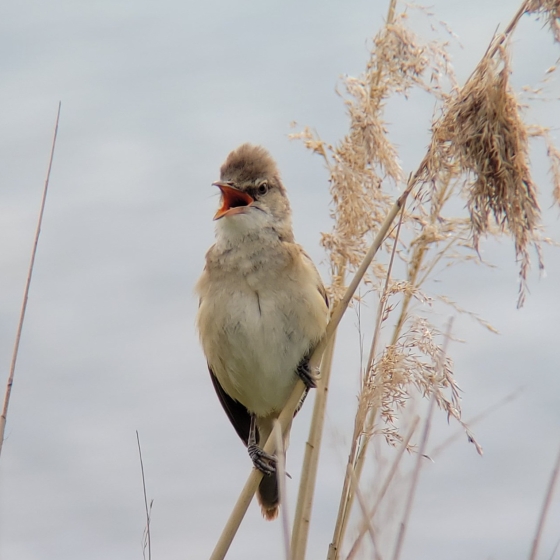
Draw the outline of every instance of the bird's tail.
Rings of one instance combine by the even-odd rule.
[[[270,521],[276,519],[278,515],[280,502],[278,476],[278,470],[270,475],[264,475],[260,483],[256,494],[264,518]],[[270,418],[265,420],[259,418],[258,431],[259,429],[259,445],[263,448],[272,430],[272,423]],[[284,454],[289,445],[289,438],[291,422],[285,431],[283,444]]]
[[[273,520],[278,516],[279,506],[279,495],[277,475],[278,474],[274,473],[270,475],[264,475],[259,485],[257,496],[258,501],[261,507],[262,513],[266,520]]]

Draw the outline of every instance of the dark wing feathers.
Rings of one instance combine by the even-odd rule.
[[[248,441],[251,417],[247,409],[240,403],[232,398],[224,391],[215,375],[213,373],[209,366],[208,367],[211,379],[219,399],[229,419],[237,433],[247,446]],[[259,436],[257,432],[257,442]]]

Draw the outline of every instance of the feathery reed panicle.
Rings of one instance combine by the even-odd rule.
[[[370,237],[383,222],[393,202],[393,196],[382,188],[382,181],[387,177],[397,186],[404,178],[395,146],[389,141],[387,128],[383,116],[386,100],[394,94],[405,95],[414,85],[441,96],[443,76],[455,83],[447,54],[438,42],[423,42],[404,25],[408,17],[403,13],[388,21],[375,38],[365,73],[360,78],[346,77],[344,84],[349,97],[344,100],[350,121],[348,133],[336,147],[326,143],[308,128],[290,137],[302,139],[307,148],[324,157],[330,174],[332,205],[333,231],[322,234],[321,242],[329,256],[332,278],[331,292],[337,300],[343,290],[345,272],[357,269],[369,245]],[[378,285],[386,273],[386,268],[377,262],[369,271],[374,275],[365,279]]]
[[[389,444],[396,445],[402,439],[396,427],[397,411],[405,408],[410,397],[411,387],[415,387],[423,397],[433,394],[437,404],[447,415],[460,421],[459,389],[452,375],[452,360],[444,355],[441,344],[438,339],[442,334],[424,318],[416,317],[410,326],[394,345],[388,345],[374,367],[376,374],[369,380],[364,390],[367,396],[366,401],[378,407],[380,416],[386,427],[381,431]]]
[[[463,174],[472,179],[467,181],[465,187],[471,220],[474,246],[478,248],[479,238],[490,231],[490,217],[503,230],[509,231],[514,240],[516,255],[520,262],[520,286],[518,306],[523,304],[526,292],[526,281],[530,263],[529,244],[535,245],[539,256],[538,230],[540,214],[536,188],[531,177],[528,156],[528,128],[521,118],[519,105],[509,84],[510,67],[508,54],[504,46],[499,45],[493,56],[486,55],[479,64],[467,84],[446,104],[442,117],[434,124],[432,140],[427,161],[427,178],[433,180],[441,175],[442,171]]]

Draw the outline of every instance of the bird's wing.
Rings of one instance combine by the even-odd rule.
[[[209,366],[208,367],[212,382],[221,403],[229,419],[237,433],[246,445],[248,445],[249,432],[251,417],[247,409],[240,403],[228,395],[224,390]],[[259,436],[257,432],[257,442]]]

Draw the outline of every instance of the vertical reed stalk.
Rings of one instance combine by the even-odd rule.
[[[553,494],[555,485],[560,471],[560,452],[559,452],[556,460],[554,466],[549,483],[541,511],[537,527],[530,554],[529,560],[536,560],[542,534],[546,518]]]
[[[321,376],[316,391],[313,416],[311,422],[310,431],[306,445],[293,527],[291,548],[292,552],[292,560],[304,560],[309,530],[318,463],[319,453],[323,431],[323,427],[330,377],[332,369],[332,362],[336,338],[336,331],[328,344],[321,363]]]
[[[24,291],[23,300],[16,335],[8,379],[4,399],[2,411],[0,418],[0,456],[2,449],[7,419],[8,410],[14,378],[17,359],[25,315],[26,311],[30,287],[41,228],[46,201],[57,136],[61,106],[61,102],[59,102],[50,154],[47,173],[44,186],[40,209],[28,273]]]
[[[329,560],[336,560],[344,537],[353,503],[356,486],[360,481],[368,443],[371,437],[377,413],[377,407],[375,403],[369,408],[364,398],[365,388],[373,372],[373,366],[383,318],[391,273],[400,232],[404,210],[404,205],[401,212],[393,245],[391,257],[387,271],[384,288],[379,302],[374,333],[362,386],[362,395],[356,417],[352,439],[353,443],[349,455],[337,519],[332,542],[329,548]],[[366,421],[364,426],[364,417]]]

